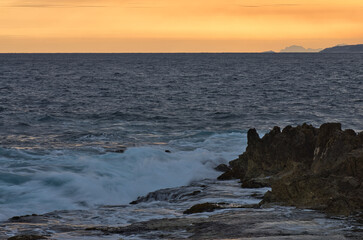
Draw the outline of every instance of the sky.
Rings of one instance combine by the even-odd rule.
[[[277,51],[291,45],[299,45],[308,48],[323,48],[341,44],[356,44],[363,43],[363,0],[200,0],[0,0],[0,52],[256,52],[272,50]]]

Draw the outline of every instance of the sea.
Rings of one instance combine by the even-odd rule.
[[[281,54],[243,54],[221,53],[171,54],[0,54],[0,222],[19,215],[52,213],[68,222],[95,224],[124,224],[156,218],[181,216],[190,201],[194,203],[203,200],[186,198],[188,194],[208,185],[209,191],[203,199],[236,203],[258,203],[259,199],[252,198],[249,190],[242,190],[238,181],[216,182],[216,178],[220,173],[213,168],[222,163],[227,163],[242,154],[247,144],[246,134],[249,128],[256,128],[261,136],[275,126],[282,127],[307,123],[317,127],[326,122],[341,122],[344,129],[363,130],[363,54],[321,54],[317,53]],[[153,201],[149,200],[140,207],[128,205],[131,201],[161,189],[167,189]],[[255,189],[255,193],[262,194],[269,189]],[[12,228],[6,230],[10,236],[18,231]],[[173,205],[170,200],[180,200]]]

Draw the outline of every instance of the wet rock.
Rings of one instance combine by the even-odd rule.
[[[139,222],[126,226],[115,227],[101,226],[88,228],[87,231],[100,231],[106,234],[121,234],[135,238],[150,239],[255,239],[279,239],[334,240],[347,239],[345,235],[349,235],[348,239],[360,239],[361,232],[346,232],[346,225],[342,224],[338,221],[333,219],[326,219],[323,214],[313,211],[307,211],[296,209],[290,209],[288,215],[283,208],[278,208],[273,211],[257,211],[253,209],[247,209],[243,211],[236,211],[224,212],[212,215],[208,217],[196,218],[185,217],[169,219],[155,219],[143,222]],[[185,237],[180,237],[183,233]]]
[[[44,216],[35,214],[30,214],[32,215],[16,216],[15,216],[9,219],[10,222],[16,222],[33,223],[38,223],[45,222]]]
[[[126,149],[118,149],[113,152],[117,153],[124,153]]]
[[[17,235],[19,236],[14,236],[7,239],[10,240],[32,240],[43,239],[47,239],[46,237],[38,235]]]
[[[198,195],[202,193],[202,191],[200,190],[202,186],[196,186],[192,188],[184,187],[170,188],[162,189],[152,192],[149,193],[145,196],[141,196],[139,197],[135,200],[129,203],[130,204],[137,204],[143,202],[162,201],[166,201],[173,202],[173,201],[187,198],[188,199],[194,196]]]
[[[301,207],[317,209],[336,215],[349,215],[363,210],[363,133],[356,134],[352,129],[342,131],[340,123],[327,123],[318,128],[305,124],[296,127],[288,126],[281,131],[277,126],[260,139],[255,129],[249,129],[248,134],[248,145],[245,152],[237,159],[230,162],[231,169],[219,177],[221,178],[230,177],[237,177],[241,179],[243,187],[257,188],[271,185],[272,191],[266,194],[261,204],[275,202]],[[260,182],[260,179],[265,179],[269,175],[273,181]]]
[[[225,172],[216,179],[223,181],[224,180],[230,180],[235,179],[237,178],[234,173],[233,171],[229,170]]]
[[[221,209],[222,207],[219,205],[221,204],[211,203],[206,202],[208,203],[197,204],[188,209],[183,212],[185,214],[190,214],[206,212],[212,212],[217,209]]]
[[[242,183],[241,187],[244,188],[258,188],[271,187],[271,178],[266,177],[268,178],[255,178],[247,180],[243,182]]]
[[[19,216],[15,216],[9,219],[11,221],[16,221],[20,220],[21,217]]]
[[[225,172],[232,170],[229,168],[231,167],[229,167],[225,164],[221,164],[214,168],[216,171]]]
[[[228,167],[224,173],[217,178],[219,180],[227,180],[238,179],[242,179],[245,174],[245,169],[248,167],[243,163],[246,163],[242,161],[238,161],[240,160],[238,159],[234,160],[229,162],[230,167]]]
[[[263,199],[264,196],[265,195],[257,192],[253,193],[250,195],[254,198],[261,199]]]
[[[128,149],[124,146],[104,146],[104,150],[105,148],[106,152],[119,153],[123,153]]]
[[[87,231],[101,231],[107,234],[115,234],[132,235],[142,233],[149,233],[154,231],[159,232],[163,231],[162,235],[163,234],[168,231],[174,231],[180,229],[185,229],[192,224],[201,221],[201,219],[195,218],[196,219],[184,218],[177,219],[156,219],[148,221],[142,222],[137,222],[132,224],[128,226],[114,227],[102,226],[86,228]],[[156,237],[155,239],[160,239],[160,237]]]
[[[201,193],[202,192],[198,190],[196,191],[191,192],[193,193],[191,193],[183,195],[187,197],[191,196],[195,196]]]

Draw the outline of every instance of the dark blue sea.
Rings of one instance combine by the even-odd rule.
[[[281,127],[306,123],[318,126],[325,122],[341,122],[343,127],[363,131],[363,54],[0,54],[0,221],[16,215],[39,214],[55,211],[68,211],[63,217],[75,211],[87,211],[85,218],[99,214],[105,219],[100,207],[114,205],[120,206],[158,189],[186,186],[198,181],[215,179],[219,174],[213,167],[234,159],[246,148],[246,133],[249,128],[256,128],[261,135],[276,125]],[[159,216],[179,215],[178,208],[168,213],[157,211],[149,213],[130,217],[130,208],[125,210],[124,218],[116,217],[109,221],[122,223]],[[242,198],[237,192],[234,201]],[[258,200],[245,198],[248,203]]]

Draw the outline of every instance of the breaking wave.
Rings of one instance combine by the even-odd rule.
[[[109,205],[126,204],[140,196],[159,189],[186,185],[197,180],[217,177],[219,173],[215,171],[214,167],[221,163],[226,163],[238,156],[246,145],[246,138],[245,134],[233,132],[218,134],[201,134],[182,139],[172,141],[165,145],[153,145],[129,148],[123,153],[108,152],[104,150],[93,148],[77,150],[72,149],[44,151],[9,149],[0,148],[0,160],[1,164],[0,171],[0,219],[3,220],[12,216],[36,213],[38,214],[56,210],[85,209],[101,205]]]

